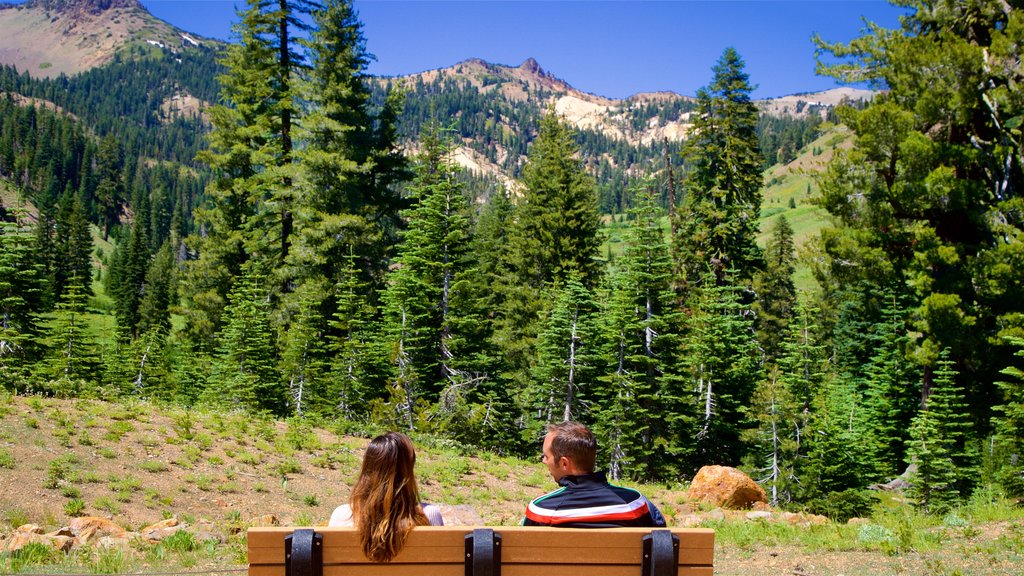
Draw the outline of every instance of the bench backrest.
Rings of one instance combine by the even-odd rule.
[[[296,569],[297,558],[293,555],[290,576],[501,576],[631,576],[673,574],[680,576],[713,576],[714,531],[710,529],[674,528],[660,530],[643,528],[578,529],[514,526],[483,529],[466,526],[415,527],[398,556],[389,564],[374,563],[366,559],[361,550],[354,528],[315,528],[315,556],[321,556],[309,570],[309,560],[303,559]],[[308,542],[310,529],[274,527],[248,529],[249,576],[286,576],[286,537],[295,534],[288,542]],[[477,554],[476,562],[489,560],[490,532],[494,538],[495,567],[473,565],[473,554]],[[646,560],[644,549],[644,536],[649,540]],[[667,563],[664,545],[669,545]],[[673,541],[677,539],[677,549],[672,551]],[[652,545],[655,559],[650,558]]]

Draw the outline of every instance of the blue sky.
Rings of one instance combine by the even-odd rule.
[[[537,0],[495,1],[473,0],[356,0],[369,51],[377,57],[369,72],[380,75],[400,75],[448,66],[474,56],[498,64],[516,65],[533,56],[544,69],[581,90],[603,96],[621,98],[639,92],[669,90],[690,96],[710,81],[712,66],[725,48],[733,45],[745,59],[756,99],[836,87],[835,81],[814,74],[814,47],[810,39],[815,31],[831,41],[845,41],[857,36],[864,27],[862,17],[890,28],[897,27],[900,10],[881,0],[716,0],[605,1]],[[208,37],[229,39],[236,0],[141,0],[153,14],[181,28]]]

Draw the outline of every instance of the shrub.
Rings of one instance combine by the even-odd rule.
[[[0,468],[14,469],[15,465],[15,459],[8,451],[0,449]]]
[[[62,496],[69,498],[79,498],[81,495],[81,491],[77,487],[71,486],[65,486],[61,491]]]
[[[184,530],[181,530],[162,540],[160,545],[168,550],[176,552],[189,552],[197,550],[199,546],[193,534]]]
[[[310,494],[303,497],[303,501],[307,506],[314,507],[318,506],[319,502],[318,497],[314,494]]]
[[[850,518],[868,515],[876,501],[875,496],[866,490],[849,489],[843,491],[830,493],[822,499],[807,504],[807,511],[825,516],[837,522],[847,522]]]
[[[276,470],[280,476],[285,476],[289,474],[296,474],[301,473],[301,466],[297,460],[289,458],[278,464]]]
[[[64,512],[71,517],[75,517],[83,515],[86,507],[85,501],[80,498],[76,497],[67,501],[64,505]]]
[[[165,463],[158,460],[148,460],[141,464],[140,468],[144,471],[152,473],[158,473],[167,471],[170,467]]]

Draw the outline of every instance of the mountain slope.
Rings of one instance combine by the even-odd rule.
[[[14,5],[8,4],[0,5],[0,64],[9,64],[36,77],[55,77],[61,74],[72,75],[110,62],[116,53],[130,46],[151,44],[171,48],[197,45],[203,42],[198,36],[188,34],[154,17],[136,0],[30,0],[24,4]]]

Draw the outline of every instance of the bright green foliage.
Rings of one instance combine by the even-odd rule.
[[[3,387],[17,387],[24,376],[24,372],[33,356],[35,342],[39,335],[37,316],[42,310],[45,285],[42,265],[39,261],[32,232],[28,226],[25,212],[13,211],[13,222],[0,222],[0,379],[4,382]]]
[[[691,130],[693,134],[684,145],[683,156],[692,167],[685,183],[685,197],[678,211],[674,244],[675,255],[680,267],[681,282],[685,285],[700,285],[709,270],[713,271],[713,282],[723,285],[727,275],[739,282],[749,282],[761,264],[760,250],[755,243],[761,202],[762,162],[756,130],[758,113],[750,95],[753,90],[739,54],[732,48],[727,48],[713,68],[714,76],[709,86],[698,91],[696,112]]]
[[[540,414],[541,423],[559,422],[567,420],[584,420],[588,412],[595,366],[595,355],[599,349],[597,331],[594,326],[598,307],[591,293],[575,275],[571,275],[565,282],[554,287],[553,305],[543,322],[543,327],[537,339],[538,359],[533,374],[533,384],[528,392],[530,412]]]
[[[270,324],[269,309],[264,277],[248,269],[245,274],[238,278],[229,295],[228,304],[225,308],[225,322],[223,330],[218,334],[218,347],[209,383],[202,396],[205,401],[225,406],[235,406],[242,409],[265,410],[278,415],[285,413],[286,394],[275,366],[275,348],[273,331]]]
[[[772,367],[764,379],[759,382],[751,399],[750,411],[756,427],[747,432],[746,439],[751,445],[755,466],[761,475],[757,480],[765,488],[771,505],[777,506],[792,499],[796,485],[795,465],[800,453],[800,433],[803,428],[801,406],[784,380],[778,367]]]
[[[295,247],[290,251],[285,276],[292,282],[321,284],[325,287],[337,281],[351,250],[359,256],[364,278],[378,283],[385,270],[387,250],[394,244],[399,209],[404,205],[395,188],[396,182],[407,179],[407,162],[398,149],[392,116],[402,103],[400,90],[389,95],[382,110],[374,114],[371,107],[366,68],[373,57],[367,51],[361,27],[350,1],[331,0],[313,14],[316,25],[308,41],[303,41],[311,65],[303,86],[303,97],[309,104],[309,110],[300,123],[303,147],[297,151],[302,175],[295,205]],[[332,303],[327,301],[323,309],[330,311]]]
[[[509,274],[502,276],[494,289],[501,293],[502,306],[495,323],[495,338],[516,377],[525,380],[535,359],[533,346],[540,329],[538,322],[546,306],[542,295],[554,282],[565,281],[574,270],[587,288],[597,286],[602,269],[596,259],[600,245],[597,200],[594,184],[576,155],[577,149],[571,128],[552,110],[542,119],[538,136],[532,144],[522,179],[525,189],[515,209],[505,253]]]
[[[565,280],[573,270],[578,273],[582,282],[589,287],[595,286],[601,275],[600,263],[595,259],[601,242],[598,236],[599,222],[594,184],[576,157],[577,147],[570,127],[552,110],[541,121],[540,131],[530,150],[528,162],[523,171],[524,197],[517,207],[516,222],[510,241],[513,261],[522,280],[531,287],[542,288],[557,280]]]
[[[843,379],[826,382],[812,403],[810,423],[804,429],[803,440],[805,459],[798,461],[798,475],[800,479],[799,499],[804,502],[813,502],[833,493],[862,489],[875,478],[870,458],[866,458],[862,448],[868,440],[858,419],[860,396],[853,384]]]
[[[683,361],[686,369],[684,390],[677,392],[679,396],[687,395],[693,403],[697,416],[694,429],[678,429],[675,441],[685,446],[691,437],[697,439],[690,474],[704,464],[739,465],[746,449],[740,439],[741,432],[750,426],[747,407],[759,378],[758,356],[749,309],[741,302],[741,288],[730,284],[716,285],[710,273],[697,292],[691,306],[691,314],[683,352]]]
[[[98,347],[87,331],[85,297],[76,278],[71,277],[59,302],[48,323],[46,342],[49,351],[46,363],[38,365],[41,370],[40,376],[48,380],[46,387],[57,395],[72,397],[89,392],[89,383],[95,381],[95,375],[98,362],[95,354]]]
[[[209,135],[210,148],[198,157],[220,175],[207,190],[208,205],[196,215],[203,234],[188,238],[189,246],[199,253],[199,259],[189,262],[185,299],[190,335],[195,341],[211,347],[213,335],[220,326],[220,316],[233,280],[242,274],[242,265],[255,257],[267,271],[278,265],[284,239],[290,232],[284,222],[284,214],[292,208],[286,198],[292,189],[285,182],[291,151],[290,126],[285,127],[285,116],[290,117],[295,97],[289,83],[291,71],[282,71],[278,58],[281,46],[277,42],[281,21],[290,15],[270,13],[266,0],[247,0],[246,8],[239,10],[239,21],[233,26],[239,42],[229,45],[222,62],[227,72],[219,77],[223,104],[210,107],[210,119],[213,127]]]
[[[799,298],[794,315],[788,326],[788,333],[781,343],[782,354],[776,367],[769,368],[765,379],[760,381],[754,395],[751,415],[758,427],[752,431],[754,465],[763,471],[762,479],[774,502],[786,503],[797,497],[800,491],[797,481],[800,462],[807,457],[813,402],[821,394],[828,371],[828,363],[818,324],[819,311]]]
[[[994,416],[993,422],[1002,460],[997,471],[998,478],[1009,494],[1016,496],[1024,496],[1024,373],[1018,365],[1007,366],[1002,372],[1007,378],[998,384],[1003,394],[1001,403],[994,408],[998,415]],[[1017,350],[1014,356],[1024,359],[1024,339],[1011,337],[1010,342]]]
[[[326,348],[324,338],[327,323],[319,307],[320,294],[309,294],[309,284],[299,288],[296,294],[299,299],[299,312],[286,333],[281,361],[281,371],[288,383],[289,397],[289,408],[298,418],[309,412],[311,407],[323,407],[327,397],[327,372],[329,368],[325,352]]]
[[[675,461],[684,451],[677,442],[670,442],[672,431],[693,426],[684,399],[671,392],[677,388],[681,319],[671,287],[673,266],[661,224],[662,210],[656,206],[654,192],[645,184],[635,188],[631,224],[627,232],[624,256],[619,262],[620,270],[611,278],[609,295],[602,310],[601,327],[607,347],[605,354],[606,373],[599,378],[598,401],[593,408],[600,444],[606,446],[609,474],[614,478],[627,475],[635,477],[669,477],[675,473]],[[670,444],[670,449],[658,448]]]
[[[406,213],[409,228],[401,234],[403,240],[395,260],[399,267],[392,273],[384,299],[386,303],[385,319],[400,349],[395,359],[400,379],[408,388],[407,397],[432,402],[441,395],[449,399],[463,394],[487,375],[471,375],[467,370],[474,369],[472,348],[482,342],[469,340],[460,331],[471,329],[475,307],[472,290],[478,289],[470,253],[469,218],[468,202],[456,178],[457,168],[451,158],[450,137],[435,126],[423,134],[423,152],[418,162],[410,193],[417,204]]]
[[[65,192],[61,197],[54,214],[41,213],[37,225],[37,244],[46,267],[46,271],[51,281],[51,297],[59,301],[70,284],[76,283],[79,291],[86,296],[91,295],[92,264],[91,260],[92,240],[89,224],[84,206],[76,194]]]
[[[158,250],[147,271],[144,282],[144,291],[139,306],[138,333],[144,333],[154,330],[161,331],[166,334],[170,332],[170,307],[174,297],[177,278],[175,256],[171,242],[165,242],[162,247]]]
[[[875,351],[860,375],[864,406],[862,410],[870,443],[863,446],[864,453],[871,454],[876,466],[876,473],[883,478],[890,478],[900,472],[905,461],[905,443],[906,433],[920,405],[920,377],[915,368],[905,357],[908,339],[905,312],[899,307],[894,294],[886,292],[882,320],[871,329]]]
[[[367,365],[373,363],[370,359],[372,349],[369,341],[370,335],[368,320],[375,315],[375,311],[366,301],[355,264],[356,256],[352,253],[343,262],[339,281],[334,290],[336,297],[336,310],[331,326],[334,336],[327,346],[331,356],[328,392],[322,400],[324,410],[333,412],[344,418],[352,418],[362,409],[370,392],[367,388]]]
[[[115,298],[119,332],[123,337],[130,338],[137,336],[140,319],[140,304],[146,292],[146,277],[151,261],[146,231],[148,227],[140,219],[133,224],[128,241],[115,249],[109,275],[108,290]]]
[[[911,437],[908,449],[910,462],[918,468],[911,477],[911,496],[917,499],[918,505],[931,512],[941,512],[956,504],[958,500],[969,494],[977,474],[979,457],[976,439],[963,390],[956,382],[956,374],[948,349],[942,351],[925,407],[915,418],[911,428]]]
[[[793,231],[785,216],[780,216],[776,221],[764,253],[764,269],[755,275],[753,287],[757,297],[753,308],[756,314],[758,339],[768,362],[775,362],[783,352],[781,344],[786,335],[788,323],[794,315],[797,298],[796,289],[793,277],[796,259],[793,238]]]
[[[972,2],[907,1],[908,12],[895,32],[872,26],[866,35],[847,44],[818,44],[822,51],[842,58],[840,65],[819,67],[826,73],[847,81],[875,81],[889,89],[863,111],[846,110],[839,117],[856,134],[853,149],[839,153],[820,182],[822,204],[836,219],[836,227],[822,234],[821,246],[826,273],[821,276],[827,294],[866,279],[908,293],[915,331],[920,333],[908,355],[928,370],[936,365],[940,350],[948,347],[961,368],[957,380],[965,391],[974,421],[985,423],[997,396],[994,383],[1010,354],[999,336],[1021,331],[1024,308],[1024,287],[1018,271],[1024,249],[1024,226],[1020,209],[1024,178],[1021,161],[1020,119],[1024,113],[1019,88],[1022,73],[1016,64],[1024,31],[1024,17],[1008,3],[991,0]]]

